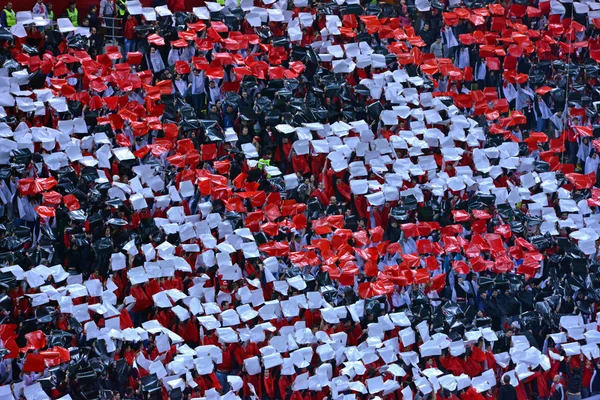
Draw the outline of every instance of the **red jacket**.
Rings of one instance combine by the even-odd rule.
[[[136,300],[133,310],[135,312],[140,312],[152,306],[153,301],[149,299],[142,288],[142,287],[136,285],[131,288],[131,294]]]
[[[132,17],[132,18],[127,20],[123,31],[123,36],[125,39],[129,39],[131,40],[135,39],[135,30],[134,30],[137,25],[137,23],[136,19]]]

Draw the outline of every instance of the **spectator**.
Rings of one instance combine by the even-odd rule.
[[[511,383],[509,376],[505,375],[503,378],[502,383],[498,391],[498,400],[516,400],[518,399],[516,390]]]
[[[97,56],[98,54],[102,54],[104,49],[104,35],[99,34],[96,27],[91,27],[90,30],[90,36],[89,41],[91,53],[93,50],[93,54]]]
[[[430,30],[430,26],[429,23],[424,23],[419,33],[422,39],[425,43],[427,47],[429,47],[437,40],[434,35],[434,33]]]
[[[553,381],[550,392],[550,400],[564,400],[565,398],[565,394],[560,375],[555,375],[553,379]]]
[[[557,110],[552,116],[550,119],[551,124],[550,125],[550,132],[553,133],[551,137],[556,138],[562,135],[564,128],[563,111],[561,110]]]
[[[485,85],[488,69],[487,68],[487,62],[484,57],[476,62],[474,72],[474,78],[477,83],[478,87],[478,89],[483,88],[487,85]]]
[[[436,37],[434,42],[431,45],[429,51],[431,53],[437,58],[442,58],[443,56],[443,46],[442,42],[441,37]]]
[[[581,400],[582,382],[582,372],[579,366],[579,362],[572,366],[571,363],[571,357],[568,356],[566,366],[568,378],[567,385],[567,395],[569,399],[574,400]]]
[[[552,116],[550,109],[546,103],[540,95],[536,94],[535,100],[533,104],[534,115],[536,120],[536,126],[535,130],[539,132],[544,132],[549,121]]]
[[[113,26],[113,20],[112,20],[115,16],[115,8],[113,0],[101,0],[98,12],[99,13],[99,17],[103,20],[103,24],[109,28]]]
[[[600,392],[600,373],[599,368],[597,363],[593,358],[592,360],[593,372],[590,383],[590,387],[591,395],[595,395]]]
[[[222,100],[222,96],[221,89],[216,83],[214,79],[210,79],[212,80],[209,80],[209,84],[207,90],[207,97],[209,102],[212,103],[216,104],[218,102]]]
[[[201,115],[205,108],[206,98],[206,80],[205,73],[200,70],[195,68],[192,74],[189,75],[189,80],[191,100],[191,104],[195,111],[197,116]]]
[[[40,15],[46,18],[48,18],[48,10],[46,5],[44,5],[43,0],[37,0],[37,1],[32,10],[32,14],[36,15]]]
[[[233,128],[238,114],[238,112],[234,107],[234,106],[225,102],[223,105],[223,113],[222,111],[223,119],[223,128],[225,129],[229,128]]]
[[[136,19],[132,15],[128,14],[126,18],[125,27],[124,25],[123,33],[125,48],[125,53],[136,52],[136,33],[135,29],[138,24]]]
[[[95,5],[90,5],[89,11],[87,15],[87,18],[89,22],[89,26],[98,29],[99,24],[98,23],[98,19],[97,6]]]
[[[177,73],[176,72],[174,77],[173,84],[173,94],[180,97],[184,99],[187,97],[188,87],[188,83],[185,82],[182,78],[181,74]]]
[[[580,138],[580,143],[579,143],[577,156],[578,162],[577,169],[582,170],[584,169],[584,166],[587,160],[591,155],[592,148],[588,137]]]
[[[461,69],[467,68],[470,67],[470,53],[468,47],[460,45],[456,51],[455,60],[455,66]]]
[[[600,159],[596,150],[593,148],[590,152],[590,154],[587,158],[585,162],[584,170],[584,174],[589,175],[587,174],[592,174],[597,175],[598,168],[600,165]]]
[[[156,76],[160,73],[165,70],[165,65],[162,57],[160,53],[155,47],[151,47],[150,50],[149,63],[148,63],[151,70],[153,71],[155,76]]]
[[[592,361],[586,359],[581,361],[585,364],[584,365],[582,376],[582,387],[581,398],[587,398],[591,396],[591,381],[595,370],[593,366]]]

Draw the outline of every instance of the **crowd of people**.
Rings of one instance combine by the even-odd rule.
[[[598,178],[600,135],[598,63],[600,59],[600,3],[514,0],[506,2],[402,0],[398,3],[339,0],[328,3],[300,0],[226,0],[186,10],[181,0],[145,7],[137,1],[103,1],[81,14],[75,1],[56,19],[50,4],[40,0],[33,10],[15,11],[9,1],[0,20],[0,399],[42,399],[479,400],[576,400],[600,394],[598,307],[600,300],[600,182]],[[116,22],[122,30],[122,40],[108,36]]]

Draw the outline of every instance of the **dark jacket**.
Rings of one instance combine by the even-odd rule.
[[[498,400],[517,400],[517,396],[516,389],[510,384],[504,384],[499,388],[498,395]]]
[[[565,397],[564,388],[561,383],[552,394],[550,397],[550,400],[564,400]]]
[[[596,362],[592,359],[592,361],[594,368],[594,372],[591,381],[590,385],[590,389],[592,393],[596,393],[600,392],[600,368]]]
[[[576,394],[581,392],[582,384],[582,370],[578,368],[574,369],[571,369],[569,363],[567,362],[566,366],[569,378],[567,384],[567,392],[569,393]]]

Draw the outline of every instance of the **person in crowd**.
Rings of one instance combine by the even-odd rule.
[[[48,18],[48,9],[46,5],[44,4],[43,0],[38,0],[34,6],[32,10],[32,14],[37,15],[43,16],[44,18]]]
[[[441,37],[437,36],[439,37],[436,37],[434,42],[430,45],[429,52],[435,56],[437,58],[442,58],[443,56],[443,46]]]
[[[562,379],[560,375],[555,375],[553,379],[553,381],[550,392],[550,399],[553,400],[563,400],[566,398],[565,395],[565,391],[564,387],[562,383]]]
[[[425,43],[427,47],[429,47],[437,40],[434,35],[434,32],[431,31],[429,23],[424,23],[419,33],[419,35],[421,38]]]
[[[563,110],[557,110],[552,116],[550,119],[550,127],[549,132],[550,130],[552,138],[557,138],[561,136],[564,130]]]
[[[89,38],[90,52],[94,55],[102,54],[105,46],[104,35],[98,33],[97,27],[90,27],[90,36]]]
[[[86,16],[87,20],[88,20],[88,24],[90,28],[94,28],[97,30],[99,26],[99,22],[98,9],[97,5],[90,5],[89,10]]]
[[[104,19],[104,23],[105,23],[107,27],[112,27],[112,20],[115,16],[115,5],[113,0],[101,0],[99,5],[98,12],[100,19]]]
[[[570,365],[571,358],[570,355],[567,359],[566,367],[568,379],[567,384],[567,394],[568,398],[575,399],[581,399],[582,385],[582,371],[578,363],[574,365]]]
[[[216,104],[222,100],[222,94],[221,89],[217,84],[217,83],[214,79],[210,79],[208,83],[208,87],[206,89],[206,93],[209,104],[210,103]]]
[[[132,15],[128,14],[126,20],[123,30],[124,45],[126,53],[134,52],[136,49],[136,33],[135,29],[138,24],[136,19]]]
[[[511,384],[509,376],[504,376],[502,383],[498,390],[498,400],[517,400],[518,396],[516,390],[512,384]]]
[[[196,115],[200,115],[205,109],[204,105],[206,102],[206,77],[204,71],[194,68],[193,73],[188,76],[190,90],[191,104],[195,111]]]

